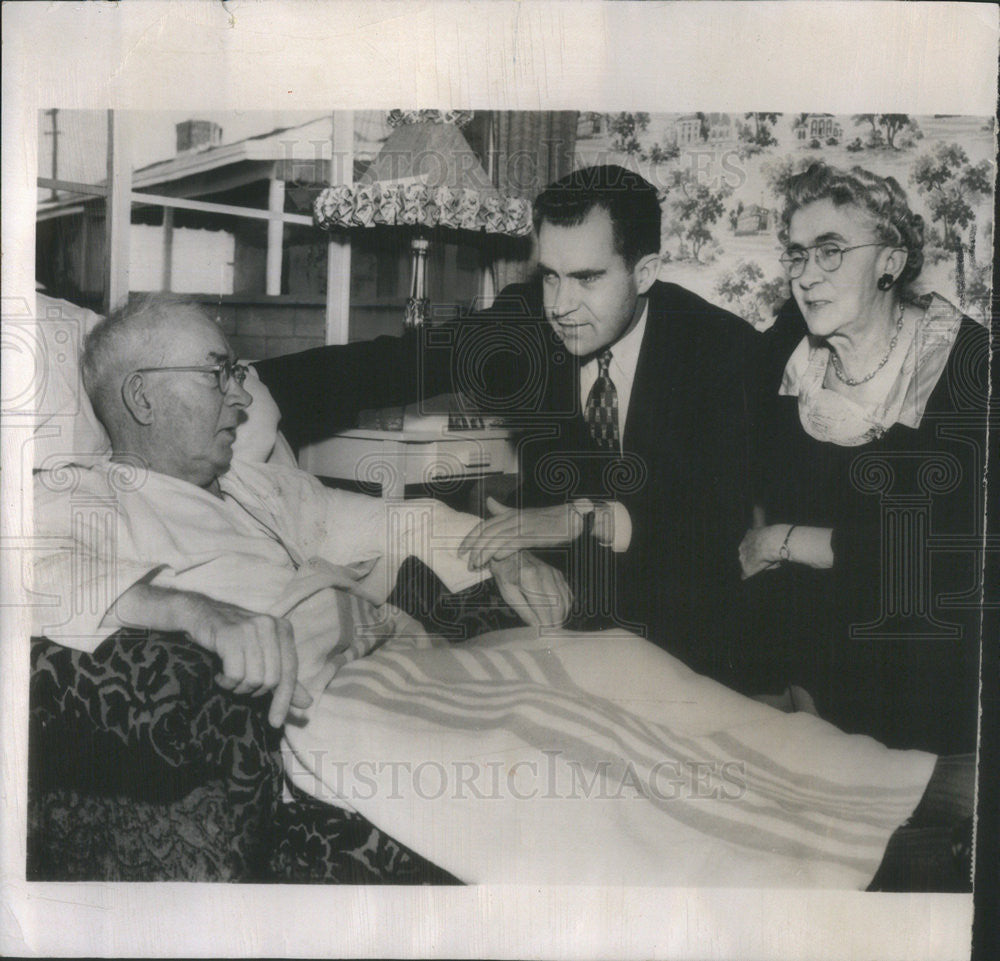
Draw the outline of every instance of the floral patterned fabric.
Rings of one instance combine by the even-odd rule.
[[[213,684],[218,667],[215,657],[176,635],[119,632],[90,654],[62,647],[44,639],[33,639],[31,647],[27,876],[28,880],[187,881],[319,881],[327,883],[448,883],[454,880],[385,835],[361,816],[301,797],[282,803],[283,775],[276,732],[265,723],[266,698],[236,697]]]
[[[174,879],[225,880],[260,877],[267,861],[267,828],[280,795],[281,765],[275,734],[266,725],[259,701],[229,696],[212,682],[218,666],[212,656],[177,635],[118,633],[89,655],[42,640],[32,641],[28,872],[35,879],[169,880]]]
[[[327,805],[289,785],[292,799],[279,808],[277,838],[269,867],[270,880],[292,883],[393,884],[461,884],[452,875],[421,858],[376,828],[360,814]]]

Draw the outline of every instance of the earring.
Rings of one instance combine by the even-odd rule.
[[[877,279],[877,288],[882,291],[888,290],[895,282],[895,278],[891,273],[886,272]]]

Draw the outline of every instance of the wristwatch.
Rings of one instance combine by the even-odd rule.
[[[599,523],[598,512],[602,513],[606,521],[611,510],[610,506],[604,503],[596,504],[588,498],[579,498],[569,502],[572,508],[584,521],[584,534],[589,536],[595,533]],[[601,526],[610,526],[612,533],[611,538],[595,537],[600,547],[611,547],[613,543],[613,524]]]
[[[593,502],[587,498],[579,498],[569,502],[570,508],[581,518],[582,522],[581,536],[588,537],[591,535],[593,529],[595,506]]]

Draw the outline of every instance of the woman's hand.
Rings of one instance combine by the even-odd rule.
[[[742,578],[747,579],[761,572],[774,569],[781,564],[780,550],[791,528],[787,523],[754,527],[747,531],[739,545],[739,555],[742,571]]]
[[[750,578],[762,571],[772,570],[785,562],[789,562],[820,570],[831,569],[834,565],[831,528],[825,528],[784,524],[766,525],[761,523],[764,515],[756,508],[754,514],[755,524],[746,533],[739,547],[739,555],[743,579]]]

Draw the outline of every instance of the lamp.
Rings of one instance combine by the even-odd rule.
[[[431,229],[442,228],[521,237],[531,232],[531,209],[528,201],[498,191],[459,128],[471,119],[472,111],[393,110],[387,120],[394,129],[372,163],[355,185],[334,185],[323,190],[314,201],[314,221],[325,230],[382,226],[405,228],[411,232],[411,279],[403,325],[415,328],[429,317],[426,268]]]

